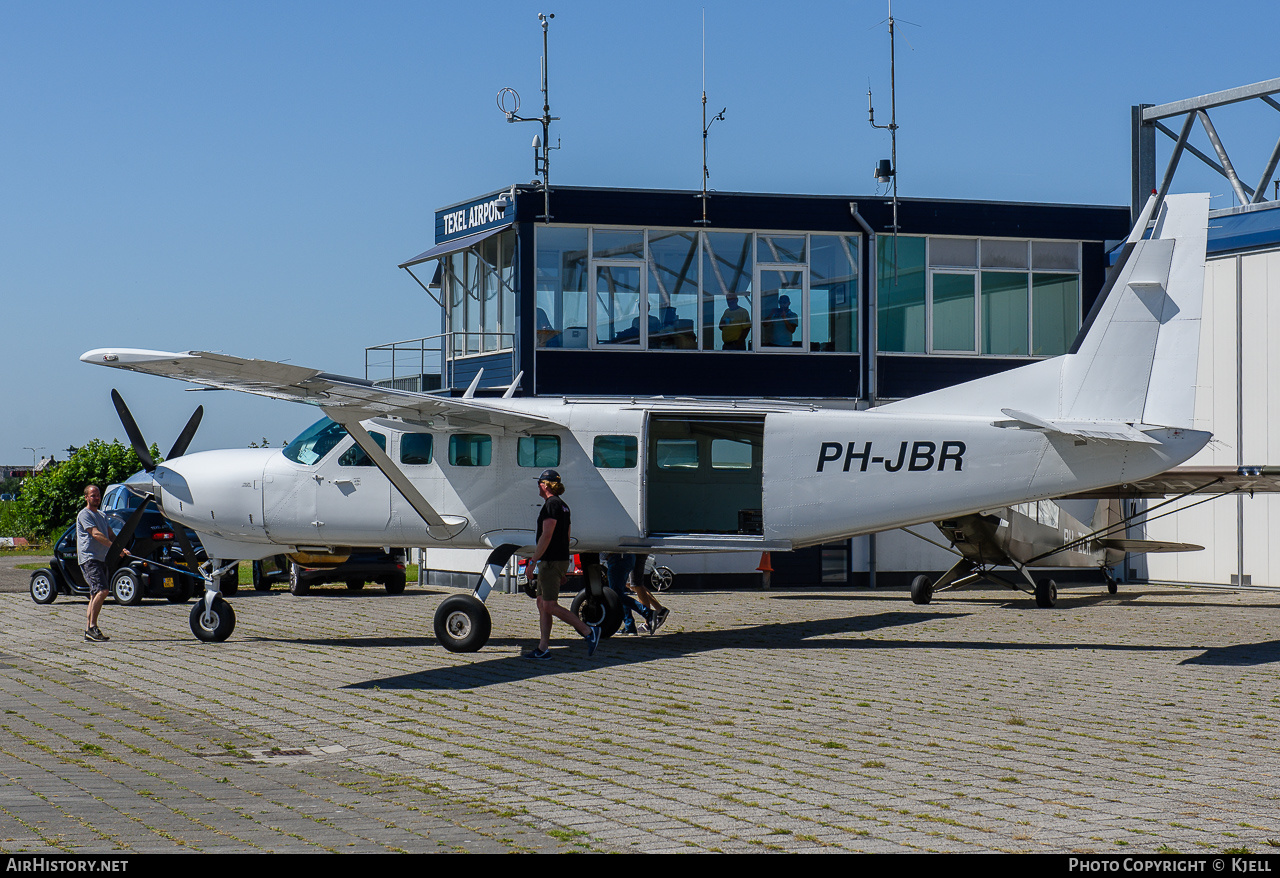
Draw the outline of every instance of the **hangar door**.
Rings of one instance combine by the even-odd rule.
[[[764,417],[686,417],[654,416],[649,419],[645,477],[647,528],[649,535],[702,533],[723,534],[763,534],[762,501],[763,497],[762,468]]]

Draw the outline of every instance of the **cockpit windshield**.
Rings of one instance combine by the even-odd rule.
[[[324,458],[347,434],[347,430],[339,424],[326,417],[308,427],[284,448],[284,456],[293,461],[305,465],[312,465]]]

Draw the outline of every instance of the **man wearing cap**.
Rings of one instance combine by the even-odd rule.
[[[553,617],[558,618],[574,627],[587,641],[588,656],[593,655],[599,643],[600,632],[598,627],[589,626],[558,602],[560,587],[567,579],[570,557],[570,541],[571,519],[569,506],[560,498],[565,489],[558,471],[549,469],[542,472],[538,480],[539,494],[545,500],[536,522],[538,541],[533,554],[528,561],[527,569],[536,570],[540,636],[537,648],[524,654],[531,659],[550,659],[549,640]]]

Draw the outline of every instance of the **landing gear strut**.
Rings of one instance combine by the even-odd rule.
[[[223,574],[238,567],[238,561],[214,561],[206,562],[203,568],[205,583],[205,591],[203,597],[193,606],[189,619],[190,627],[196,638],[204,642],[221,642],[230,637],[235,627],[235,614],[230,604],[226,601],[218,587]]]
[[[502,571],[518,546],[511,544],[504,544],[493,549],[471,595],[454,595],[447,598],[438,607],[434,617],[434,629],[437,640],[447,651],[458,653],[479,651],[487,642],[491,632],[491,617],[484,603]]]

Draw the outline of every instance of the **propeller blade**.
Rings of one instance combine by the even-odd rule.
[[[106,557],[107,569],[113,573],[118,568],[121,555],[121,550],[127,547],[132,540],[133,536],[142,517],[146,512],[147,502],[143,501],[132,513],[114,539]]]
[[[111,394],[114,405],[135,452],[145,471],[149,473],[155,471],[156,465],[137,425],[123,399],[114,388]]]
[[[195,552],[186,533],[186,528],[180,525],[174,525],[170,522],[174,527],[175,536],[183,550],[184,564],[190,571],[194,575],[198,577],[199,573],[198,563]]]
[[[182,456],[186,451],[201,421],[203,414],[203,406],[198,406],[167,455],[166,460]]]

